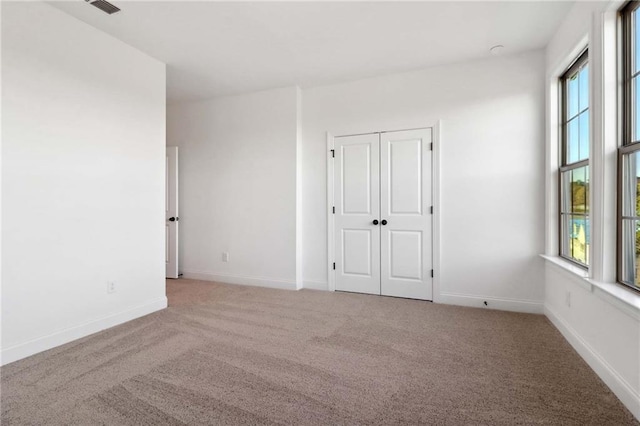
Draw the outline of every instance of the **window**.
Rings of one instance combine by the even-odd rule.
[[[640,291],[640,145],[640,98],[637,85],[640,81],[640,33],[637,26],[637,22],[639,11],[637,2],[630,2],[621,10],[622,20],[622,75],[623,79],[622,108],[622,144],[619,149],[618,164],[618,281]]]
[[[565,258],[584,267],[588,267],[590,242],[589,227],[589,106],[589,80],[588,55],[585,50],[561,78],[562,99],[561,118],[562,130],[560,168],[559,172],[560,188],[560,255]]]

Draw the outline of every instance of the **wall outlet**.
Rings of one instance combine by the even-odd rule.
[[[571,292],[569,291],[567,291],[565,295],[565,303],[567,307],[571,307]]]
[[[116,290],[116,283],[114,282],[108,282],[107,285],[107,293],[110,294],[115,292]]]
[[[229,262],[229,253],[227,252],[223,252],[222,255],[222,261],[225,262]]]

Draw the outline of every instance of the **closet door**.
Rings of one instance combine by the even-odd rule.
[[[432,173],[431,128],[407,131],[381,133],[380,159],[381,221],[381,294],[391,296],[428,300],[432,300],[432,223],[431,208],[432,202],[431,179]]]
[[[380,210],[379,165],[379,133],[355,136],[337,137],[334,142],[335,154],[334,194],[335,200],[335,276],[336,290],[374,294],[380,294],[380,227],[378,223]]]

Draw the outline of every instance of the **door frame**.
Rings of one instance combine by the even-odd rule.
[[[349,134],[334,134],[330,132],[326,133],[327,153],[327,251],[327,261],[328,291],[335,291],[335,272],[333,265],[335,258],[335,223],[333,211],[334,201],[334,173],[335,169],[333,156],[336,137],[352,136],[370,134],[432,128],[432,199],[433,204],[432,227],[432,262],[434,271],[432,297],[434,303],[440,303],[440,185],[440,143],[442,128],[442,121],[438,120],[433,124],[419,127],[365,132]]]

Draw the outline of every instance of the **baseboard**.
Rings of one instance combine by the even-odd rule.
[[[328,283],[326,282],[310,281],[304,281],[303,284],[303,289],[308,289],[317,290],[328,291]]]
[[[543,302],[524,300],[500,298],[471,295],[448,293],[440,293],[439,297],[435,298],[434,302],[445,304],[492,309],[525,313],[531,313],[540,314],[544,313],[544,309]]]
[[[113,314],[97,319],[44,336],[7,348],[0,350],[0,365],[5,365],[27,357],[81,338],[149,314],[167,307],[167,298],[164,296],[157,299],[121,312]]]
[[[297,290],[296,280],[275,279],[260,277],[255,277],[232,274],[223,274],[219,273],[182,270],[182,278],[210,281],[231,284],[246,285],[271,288],[291,290]]]
[[[544,311],[546,316],[578,353],[637,419],[640,420],[640,394],[633,389],[621,375],[614,369],[576,332],[574,328],[556,313],[549,305],[545,304]]]

